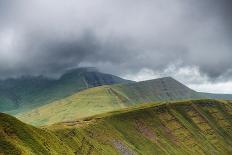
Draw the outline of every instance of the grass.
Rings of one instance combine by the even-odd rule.
[[[65,121],[83,118],[88,116],[106,112],[116,110],[125,107],[125,105],[120,101],[108,92],[108,86],[102,86],[104,87],[99,87],[91,89],[85,90],[81,92],[64,99],[57,101],[41,107],[30,112],[22,115],[18,115],[18,119],[19,118],[25,122],[35,125],[41,125],[52,124],[56,122]]]
[[[25,122],[37,126],[42,125],[46,125],[55,123],[63,121],[67,121],[89,117],[95,115],[112,111],[119,110],[141,104],[145,102],[154,102],[179,100],[201,98],[202,96],[178,82],[171,78],[162,78],[159,79],[141,82],[136,83],[122,84],[103,86],[87,89],[65,98],[60,100],[58,100],[25,113],[21,113],[15,116]]]
[[[113,75],[106,74],[86,68],[81,68],[73,70],[67,72],[58,79],[46,78],[41,76],[37,77],[25,77],[13,79],[0,80],[0,111],[3,112],[3,111],[10,114],[15,114],[27,111],[32,109],[66,97],[85,89],[97,86],[103,85],[123,83],[132,82],[127,80],[122,79]]]
[[[104,155],[113,154],[142,154],[146,155],[151,154],[168,154],[172,155],[203,154],[209,155],[214,154],[232,154],[232,139],[231,135],[232,131],[232,102],[220,100],[205,100],[193,100],[166,102],[153,102],[139,106],[129,108],[122,110],[100,114],[78,120],[69,121],[39,128],[34,127],[23,123],[12,117],[4,114],[0,114],[0,153],[9,154],[82,154],[100,154]]]

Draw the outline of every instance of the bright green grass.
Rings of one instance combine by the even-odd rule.
[[[140,154],[149,155],[171,154],[182,155],[191,154],[224,155],[232,153],[232,102],[227,101],[207,100],[193,100],[191,101],[171,102],[153,103],[145,104],[140,107],[139,106],[122,110],[98,115],[86,118],[81,120],[59,123],[51,126],[47,126],[42,129],[35,128],[18,121],[14,118],[3,114],[0,115],[0,152],[13,155],[16,154],[84,154],[82,155],[90,154],[102,155],[115,154]]]
[[[22,115],[17,115],[18,118],[25,122],[36,125],[42,125],[51,124],[57,122],[78,119],[89,116],[102,113],[119,109],[126,107],[123,102],[119,100],[113,95],[109,92],[109,87],[107,86],[101,86],[103,87],[98,87],[91,89],[85,90],[81,92],[64,99],[57,101],[54,102],[36,109],[28,113],[26,113]]]
[[[83,91],[75,94],[66,98],[48,104],[25,113],[21,113],[15,116],[25,122],[35,125],[43,125],[52,124],[57,122],[73,120],[91,116],[115,110],[119,110],[146,102],[163,101],[179,100],[188,99],[201,98],[202,96],[178,82],[171,78],[163,78],[159,79],[147,81],[135,83],[125,84],[111,85],[92,88]]]

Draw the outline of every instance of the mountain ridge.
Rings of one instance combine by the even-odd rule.
[[[5,114],[0,114],[0,152],[7,155],[18,154],[78,154],[82,155],[91,154],[113,155],[126,154],[161,154],[175,154],[173,155],[187,154],[191,155],[198,154],[206,155],[211,154],[230,154],[232,150],[231,146],[232,142],[231,132],[232,126],[232,111],[231,102],[227,101],[209,100],[193,100],[177,102],[156,103],[147,105],[122,111],[113,112],[96,116],[79,121],[65,122],[46,127],[38,128],[25,124],[13,117]]]
[[[21,110],[30,109],[53,101],[59,99],[66,97],[81,90],[92,87],[111,84],[132,82],[133,81],[126,80],[116,76],[104,73],[99,72],[99,71],[88,68],[82,68],[70,70],[57,79],[53,79],[41,76],[34,77],[32,76],[25,76],[17,79],[13,79],[13,78],[0,81],[0,111],[6,111],[15,110],[21,111],[19,110],[21,107]]]
[[[174,79],[169,77],[157,79],[152,80],[133,83],[119,84],[90,88],[79,92],[67,97],[60,100],[55,101],[40,107],[34,109],[25,113],[19,113],[16,117],[25,122],[35,125],[43,125],[56,123],[61,121],[78,119],[106,112],[123,109],[148,102],[172,101],[177,100],[196,99],[203,98],[200,94],[192,90]]]

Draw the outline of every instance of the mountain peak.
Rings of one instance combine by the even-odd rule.
[[[9,81],[0,82],[0,111],[5,111],[16,110],[26,105],[29,109],[35,107],[40,106],[49,102],[60,99],[73,94],[80,91],[88,88],[93,87],[104,85],[117,84],[122,83],[126,83],[131,82],[116,76],[99,72],[96,68],[92,67],[84,67],[80,68],[72,69],[63,74],[59,79],[48,79],[41,76],[35,77],[26,77],[15,79],[7,80]]]

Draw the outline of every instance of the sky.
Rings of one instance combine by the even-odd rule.
[[[0,0],[0,78],[18,77],[24,75],[41,75],[54,77],[58,76],[70,68],[90,66],[97,67],[100,71],[120,76],[132,80],[139,81],[167,76],[171,76],[183,83],[196,90],[201,91],[221,93],[232,93],[232,65],[231,61],[232,55],[232,0],[150,0],[146,1],[142,0],[97,0],[93,1],[87,0],[22,0],[18,1],[12,0]]]

